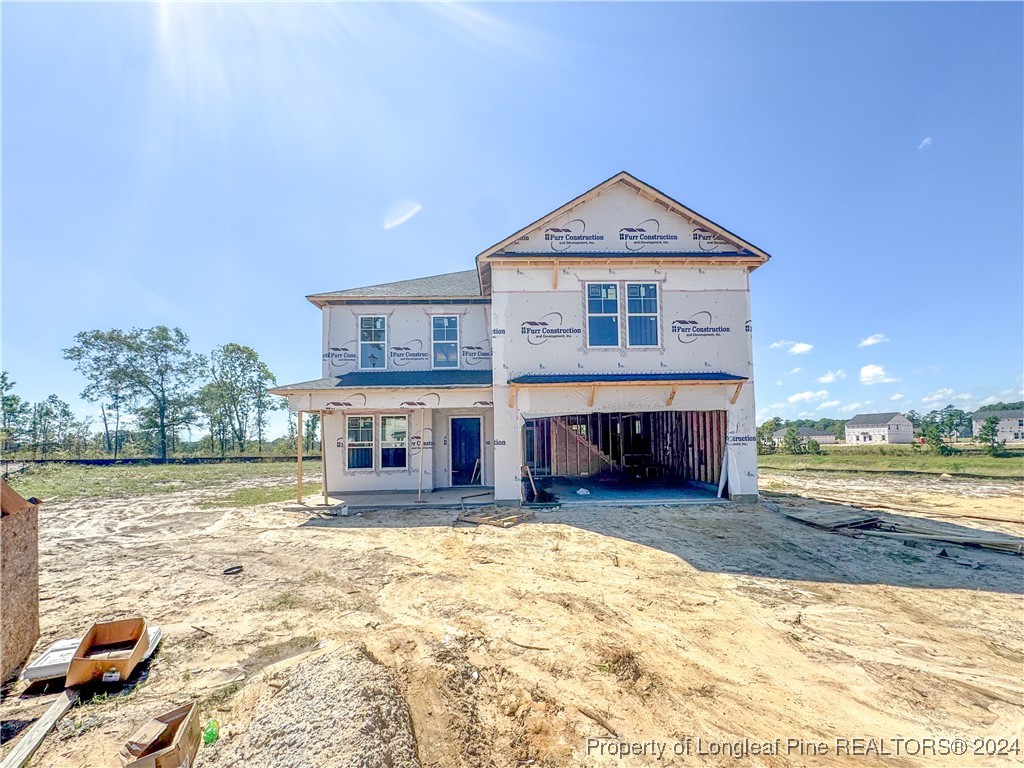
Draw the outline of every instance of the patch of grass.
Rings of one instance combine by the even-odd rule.
[[[924,558],[918,555],[908,552],[896,550],[886,552],[886,556],[895,561],[906,564],[911,564],[923,562]]]
[[[284,482],[295,477],[295,465],[290,462],[251,463],[114,465],[110,466],[49,464],[29,465],[24,472],[11,474],[7,481],[23,496],[32,496],[43,499],[53,498],[122,498],[146,494],[165,493],[208,488],[217,484],[243,480],[279,479]],[[315,476],[320,472],[320,460],[305,460],[304,475]]]
[[[288,591],[279,594],[259,607],[263,610],[268,611],[289,610],[297,608],[302,605],[303,601],[300,597]]]
[[[996,478],[1024,479],[1024,456],[1018,454],[997,457],[989,456],[981,452],[966,452],[953,456],[942,456],[932,453],[914,452],[912,447],[896,446],[889,446],[884,455],[878,449],[867,451],[830,451],[819,455],[807,454],[799,455],[777,454],[758,456],[759,467],[770,470],[833,470],[875,472],[910,472],[934,474],[967,475]]]
[[[200,710],[207,711],[220,708],[232,697],[240,690],[241,686],[240,682],[233,682],[211,692],[200,700]]]
[[[606,650],[600,663],[595,666],[600,671],[612,674],[621,682],[634,683],[639,680],[643,673],[638,654],[626,648],[614,648]]]
[[[242,667],[248,672],[258,670],[283,660],[300,654],[313,649],[317,643],[317,638],[310,636],[292,637],[287,640],[259,647],[247,658],[242,663]]]
[[[57,729],[58,736],[61,741],[65,741],[75,738],[92,729],[98,727],[107,721],[109,717],[92,713],[72,716],[63,720],[58,724]]]
[[[295,500],[296,492],[294,485],[285,486],[240,488],[211,500],[200,502],[200,508],[220,508],[229,507],[234,508],[258,506],[263,504],[282,503]],[[303,488],[304,495],[312,495],[321,492],[321,483],[304,483]]]

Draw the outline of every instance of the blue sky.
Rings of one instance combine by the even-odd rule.
[[[55,392],[86,413],[93,408],[77,398],[84,383],[60,353],[79,329],[179,325],[202,353],[230,340],[255,347],[283,383],[319,376],[320,321],[305,294],[472,267],[475,254],[620,170],[629,171],[774,255],[752,278],[758,415],[847,417],[856,411],[919,410],[1020,398],[1024,342],[1023,5],[1016,3],[328,5],[324,4],[3,4],[3,359],[22,396],[34,400]]]

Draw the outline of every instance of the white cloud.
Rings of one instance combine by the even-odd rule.
[[[866,405],[866,403],[858,402],[853,402],[839,408],[840,411],[847,412],[852,412],[858,410]]]
[[[869,364],[860,368],[860,380],[862,384],[870,385],[880,383],[892,383],[898,381],[898,379],[888,375],[882,366],[873,364]]]
[[[418,202],[414,200],[402,200],[396,202],[390,206],[384,217],[383,226],[384,230],[389,230],[398,226],[408,221],[422,209],[422,205]]]
[[[838,380],[844,379],[846,376],[845,372],[841,369],[834,371],[829,370],[816,380],[821,383],[832,383]]]
[[[794,394],[787,398],[788,402],[791,404],[804,401],[823,400],[828,397],[828,390],[819,390],[817,391],[806,391]]]
[[[785,408],[785,403],[774,403],[770,405],[769,404],[768,409],[773,410]]]
[[[859,342],[857,347],[867,347],[890,341],[884,333],[877,333],[869,336]]]
[[[921,142],[918,146],[919,151],[926,148],[932,144],[933,140],[931,136],[926,136]]]
[[[840,405],[840,401],[836,400],[830,400],[820,404],[817,409],[818,411],[836,407]]]
[[[803,368],[797,367],[795,367],[789,371],[789,375],[793,375],[801,372]]]
[[[969,401],[973,399],[972,393],[958,393],[954,390],[950,388],[941,388],[922,397],[922,402],[928,404],[950,403],[953,401]]]
[[[890,397],[890,401],[896,401],[904,399],[904,395],[901,393],[897,393]]]
[[[786,348],[789,354],[805,354],[813,349],[813,345],[805,342],[798,342],[787,340],[780,340],[769,345],[771,349]]]
[[[776,383],[777,386],[780,386],[784,383],[780,380],[779,379]]]

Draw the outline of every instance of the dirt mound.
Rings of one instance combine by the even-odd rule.
[[[275,682],[282,686],[278,691],[272,688],[258,700],[253,719],[242,734],[203,749],[203,766],[244,766],[254,768],[419,768],[414,737],[406,703],[389,672],[359,649],[348,648],[315,658],[291,668]]]

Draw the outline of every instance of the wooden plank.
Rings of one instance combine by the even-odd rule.
[[[303,418],[303,410],[298,410],[297,415],[297,504],[303,504],[303,492],[302,488],[303,482],[303,426],[302,422]]]
[[[20,768],[26,764],[42,743],[45,738],[67,712],[79,699],[79,692],[77,688],[69,688],[62,692],[58,698],[54,701],[39,720],[19,739],[14,748],[0,764],[0,768]]]
[[[880,519],[871,513],[861,510],[795,510],[784,513],[787,517],[817,528],[828,530],[834,530],[846,527],[856,527],[876,523]]]
[[[461,514],[456,521],[470,523],[480,525],[489,525],[497,527],[506,528],[527,520],[532,519],[535,515],[531,512],[520,512],[512,514],[508,514],[504,511],[496,511],[492,513],[488,513],[478,511]]]

